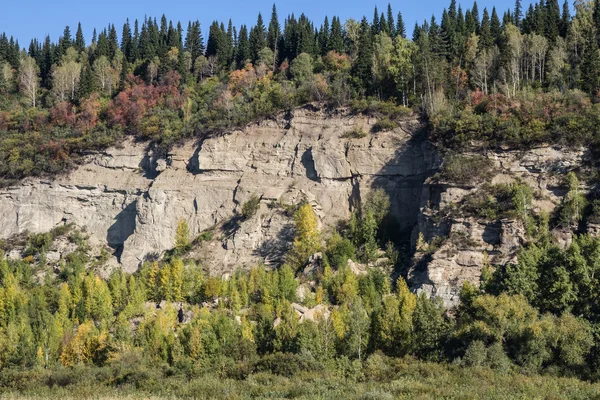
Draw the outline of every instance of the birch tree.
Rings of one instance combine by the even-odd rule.
[[[33,58],[29,56],[23,56],[20,62],[19,81],[19,87],[21,92],[29,101],[32,107],[36,107],[40,81],[39,74],[40,70]]]

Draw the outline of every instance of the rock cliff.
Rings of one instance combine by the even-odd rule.
[[[258,262],[276,263],[285,251],[293,232],[290,217],[275,205],[292,204],[305,200],[312,203],[324,227],[349,217],[352,209],[372,187],[384,187],[392,199],[392,211],[402,229],[410,229],[417,221],[423,184],[434,163],[434,153],[422,135],[417,134],[419,125],[417,119],[407,119],[394,131],[371,134],[359,139],[343,139],[343,134],[358,128],[368,133],[376,119],[353,115],[345,110],[329,113],[307,106],[225,135],[205,138],[199,142],[186,142],[166,154],[157,154],[145,144],[126,140],[121,146],[87,156],[85,163],[67,175],[52,180],[28,179],[18,185],[0,190],[0,222],[3,227],[1,235],[4,239],[23,232],[45,232],[60,224],[73,223],[86,229],[94,246],[106,245],[113,249],[114,262],[127,271],[135,271],[143,260],[156,257],[173,247],[178,220],[182,218],[188,222],[193,237],[212,227],[224,225],[213,240],[203,246],[197,255],[211,271],[221,273]],[[257,216],[240,224],[234,217],[254,194],[262,199]]]
[[[426,242],[438,244],[430,254],[424,256],[417,254],[409,273],[412,289],[443,298],[446,307],[458,304],[460,289],[466,281],[479,285],[482,268],[485,264],[500,266],[517,261],[517,251],[528,240],[523,223],[517,219],[503,219],[491,221],[471,216],[451,217],[444,216],[444,209],[455,207],[484,184],[509,184],[519,180],[528,184],[534,191],[532,211],[536,213],[544,211],[550,214],[559,206],[566,191],[562,183],[565,174],[582,166],[590,155],[585,149],[562,149],[550,147],[540,147],[525,151],[490,151],[483,154],[491,163],[493,173],[489,179],[476,185],[458,185],[431,177],[427,179],[423,187],[421,208],[412,237],[415,244],[419,233]],[[559,244],[567,246],[571,239],[571,232],[556,230],[552,232]]]
[[[420,233],[427,242],[439,244],[426,256],[417,254],[407,270],[411,288],[442,298],[447,306],[456,305],[461,285],[467,281],[478,284],[483,264],[502,265],[516,260],[516,252],[525,240],[524,228],[518,220],[483,221],[470,216],[441,218],[440,211],[459,202],[481,185],[459,185],[433,178],[441,162],[416,118],[407,118],[392,132],[369,133],[363,138],[344,138],[349,131],[370,132],[377,119],[341,110],[330,112],[307,106],[227,134],[185,142],[164,155],[146,144],[125,140],[120,146],[86,156],[84,164],[68,174],[51,179],[28,179],[15,186],[0,190],[0,238],[7,238],[26,232],[46,232],[61,224],[72,223],[85,229],[94,248],[110,248],[110,265],[132,272],[145,260],[158,257],[173,246],[177,222],[183,218],[188,222],[193,238],[210,229],[211,235],[194,250],[191,256],[198,258],[211,273],[221,274],[258,263],[277,265],[289,247],[293,234],[293,222],[287,207],[304,200],[312,204],[324,229],[350,217],[352,210],[371,189],[384,188],[392,200],[391,209],[399,234],[412,231],[413,247]],[[585,150],[566,150],[542,147],[524,152],[498,151],[484,154],[495,165],[491,183],[509,183],[518,178],[526,182],[538,192],[533,208],[550,212],[561,202],[560,176],[581,164],[586,155]],[[260,198],[260,209],[252,218],[242,221],[239,217],[243,204],[255,195]],[[568,243],[569,234],[559,239]]]

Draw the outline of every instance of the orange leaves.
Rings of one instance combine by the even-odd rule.
[[[232,71],[229,76],[229,83],[228,88],[234,96],[238,95],[244,90],[249,88],[256,82],[257,78],[256,72],[251,63],[248,63],[243,69]]]
[[[351,61],[348,55],[344,54],[337,53],[336,51],[329,51],[325,57],[322,58],[328,70],[335,72],[348,72],[351,67]]]
[[[140,125],[143,118],[156,109],[176,110],[180,108],[185,104],[187,97],[187,93],[182,93],[179,89],[179,85],[181,81],[181,77],[176,71],[170,71],[163,78],[160,84],[156,85],[145,85],[139,80],[130,80],[127,88],[120,93],[109,103],[107,111],[108,120],[114,125],[119,125],[130,130],[136,130]]]

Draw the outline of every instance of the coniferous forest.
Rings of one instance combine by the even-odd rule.
[[[549,233],[549,226],[577,227],[584,219],[600,219],[600,201],[580,194],[580,180],[591,186],[598,184],[597,166],[592,161],[588,175],[566,175],[567,194],[557,216],[531,213],[532,189],[522,184],[488,186],[485,196],[473,199],[466,211],[499,217],[510,214],[525,223],[530,240],[519,252],[518,262],[502,268],[484,268],[480,287],[464,285],[458,307],[448,311],[438,299],[412,293],[402,275],[375,270],[356,276],[346,260],[370,263],[382,252],[394,266],[401,257],[384,226],[391,202],[383,191],[375,191],[334,234],[320,232],[313,209],[308,204],[280,205],[295,221],[295,240],[280,269],[257,266],[225,278],[210,276],[187,254],[193,245],[212,238],[211,230],[191,238],[185,219],[180,221],[174,247],[163,259],[146,263],[133,275],[117,270],[104,280],[89,267],[103,261],[89,258],[86,233],[70,225],[16,239],[27,249],[21,261],[3,257],[15,242],[0,242],[0,395],[68,398],[136,396],[175,398],[600,398],[600,238],[578,231],[569,246],[558,246]],[[428,138],[447,154],[493,148],[524,149],[544,143],[589,147],[596,155],[600,141],[600,1],[578,0],[572,5],[549,0],[523,7],[520,0],[509,10],[461,5],[452,0],[448,7],[410,29],[398,9],[375,10],[370,18],[311,20],[305,15],[259,15],[254,26],[235,25],[235,21],[215,21],[208,27],[169,20],[166,16],[109,24],[85,38],[81,24],[66,27],[57,42],[48,37],[25,44],[6,33],[0,34],[0,187],[34,176],[52,176],[73,169],[87,153],[110,147],[130,135],[166,150],[185,139],[226,132],[304,104],[319,103],[332,110],[343,107],[357,113],[378,115],[381,130],[394,128],[400,119],[414,113],[426,124]],[[44,271],[46,251],[56,239],[71,242],[75,249],[55,270]],[[448,161],[439,174],[459,182],[463,161]],[[299,322],[294,308],[299,302],[318,311],[312,320]],[[299,301],[298,285],[314,280],[316,293]],[[419,240],[416,251],[426,257],[435,244]],[[309,273],[305,268],[314,253],[322,253],[322,261]],[[257,204],[245,203],[242,218],[251,219]]]

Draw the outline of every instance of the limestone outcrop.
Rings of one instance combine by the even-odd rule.
[[[350,216],[350,212],[373,187],[384,187],[392,199],[392,211],[402,229],[410,229],[417,221],[423,183],[430,173],[434,158],[432,147],[416,133],[419,122],[415,119],[407,119],[394,131],[370,134],[360,139],[343,139],[343,134],[357,127],[369,132],[376,119],[341,110],[333,113],[307,106],[225,135],[204,138],[198,142],[188,141],[174,148],[167,154],[160,154],[146,144],[126,140],[118,147],[88,155],[82,165],[68,174],[54,179],[27,179],[20,184],[0,190],[0,208],[1,238],[7,238],[23,232],[45,232],[60,224],[72,223],[85,228],[93,245],[111,247],[114,255],[113,263],[130,272],[135,271],[143,260],[157,257],[173,246],[178,220],[182,218],[188,222],[192,236],[217,226],[213,239],[203,244],[195,255],[213,272],[222,273],[260,262],[277,263],[286,250],[293,232],[291,217],[285,213],[285,205],[305,200],[313,205],[324,227]],[[253,195],[261,198],[260,209],[252,219],[241,222],[236,218],[242,207]]]
[[[128,139],[108,150],[87,155],[82,165],[67,174],[51,179],[29,178],[17,185],[0,189],[0,238],[8,238],[27,232],[46,232],[59,225],[73,223],[89,235],[91,247],[111,249],[110,267],[134,272],[144,260],[156,258],[174,246],[175,233],[179,219],[187,220],[193,238],[202,238],[189,256],[200,260],[210,273],[222,275],[257,263],[278,266],[289,247],[294,234],[291,206],[305,200],[312,205],[324,230],[347,218],[367,193],[375,188],[384,188],[391,200],[391,213],[397,222],[398,234],[412,235],[413,249],[420,235],[431,247],[427,253],[418,252],[408,270],[409,285],[415,290],[441,297],[449,307],[457,303],[463,282],[478,284],[483,264],[503,265],[516,261],[516,252],[526,239],[524,226],[517,220],[484,221],[468,215],[447,217],[440,211],[461,201],[481,185],[460,185],[434,178],[441,163],[433,144],[428,142],[416,118],[408,118],[392,131],[367,134],[363,139],[344,138],[345,133],[359,129],[369,133],[377,119],[343,110],[330,112],[309,105],[227,134],[186,141],[165,154],[147,144]],[[564,192],[559,182],[566,172],[580,166],[587,155],[584,149],[575,150],[542,147],[526,151],[489,151],[484,155],[495,164],[490,183],[510,183],[519,177],[538,192],[533,205],[535,209],[550,212],[560,203]],[[240,217],[242,206],[254,196],[261,199],[257,213],[245,220]],[[571,235],[560,232],[560,243],[568,244]],[[351,263],[358,274],[364,272],[360,265]],[[60,258],[60,253],[47,254],[52,259]]]
[[[461,203],[467,195],[475,191],[483,184],[461,186],[431,177],[424,184],[420,214],[412,236],[414,246],[420,234],[425,243],[430,243],[436,248],[426,254],[417,253],[409,274],[409,279],[412,289],[443,298],[446,307],[458,304],[460,290],[465,282],[479,285],[482,268],[485,264],[500,266],[517,261],[517,250],[527,241],[525,228],[520,220],[504,219],[492,222],[470,216],[457,218],[441,216],[443,210]],[[540,147],[525,151],[488,152],[484,155],[493,162],[493,175],[488,184],[513,183],[517,179],[527,183],[536,193],[532,205],[535,212],[545,211],[551,214],[561,202],[565,192],[561,181],[566,173],[582,166],[589,155],[585,149],[563,149],[548,147]],[[570,233],[557,231],[553,233],[564,246],[570,242]]]

